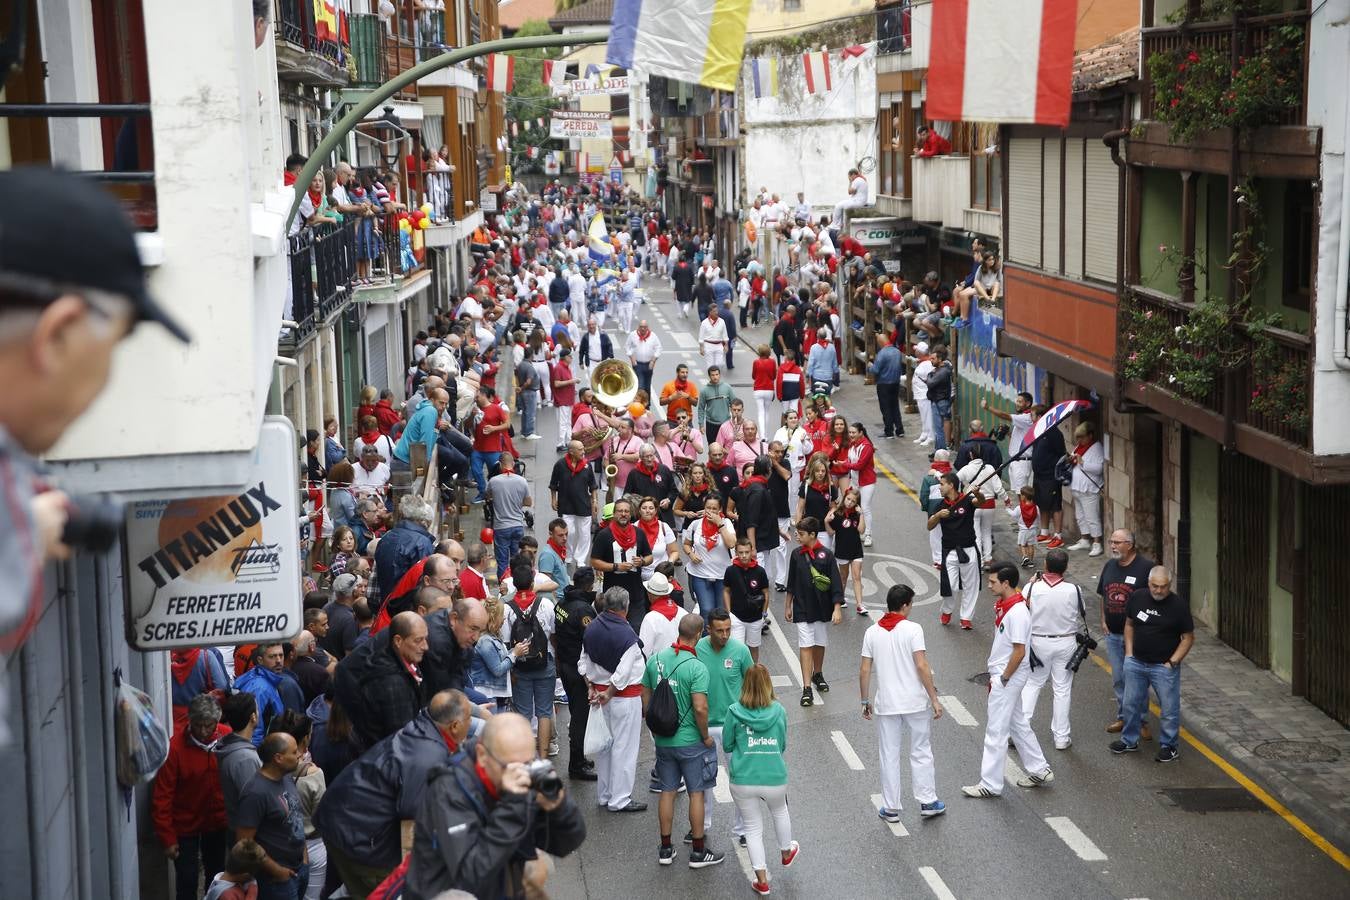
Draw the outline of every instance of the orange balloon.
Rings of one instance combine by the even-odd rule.
[[[646,407],[642,404],[638,402],[633,402],[627,407],[628,411],[633,418],[637,419],[644,415],[646,411]]]

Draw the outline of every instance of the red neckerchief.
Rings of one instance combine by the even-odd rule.
[[[639,328],[636,334],[640,340],[645,341],[650,335],[650,329]]]
[[[309,190],[308,195],[314,207],[316,212],[318,212],[321,205],[322,197],[323,196],[321,191],[317,191]]]
[[[758,567],[758,563],[756,559],[753,558],[747,562],[743,562],[738,558],[733,558],[733,565],[744,570],[749,571]]]
[[[1042,575],[1040,580],[1047,584],[1047,586],[1052,588],[1063,582],[1063,576],[1056,574],[1047,572]]]
[[[359,437],[362,442],[368,445],[374,445],[381,435],[377,429],[367,432],[362,432]]]
[[[677,615],[683,612],[683,609],[672,601],[669,596],[656,598],[652,603],[649,611],[658,613],[665,617],[668,621],[673,621]]]
[[[708,550],[712,550],[720,539],[721,525],[712,523],[710,519],[705,515],[701,520],[701,534]]]
[[[831,346],[831,342],[823,337],[817,337],[817,345],[823,347],[827,347]]]
[[[1074,450],[1074,455],[1081,457],[1095,444],[1095,440],[1091,440],[1086,443],[1077,444]]]
[[[695,648],[689,646],[681,643],[678,640],[670,646],[676,651],[676,657],[680,651],[689,652],[696,657],[696,652]]]
[[[676,379],[674,383],[676,390],[680,392],[687,392],[688,384],[689,384],[687,380]]]
[[[706,493],[709,489],[711,485],[707,483],[697,484],[692,484],[692,483],[687,486],[687,491],[692,495],[696,497]]]
[[[754,484],[767,485],[767,477],[759,475],[751,475],[742,482],[742,488],[748,488],[749,486]]]
[[[818,551],[823,549],[823,546],[817,539],[812,545],[801,547],[800,552],[809,557]]]
[[[490,779],[481,764],[476,762],[475,767],[476,774],[489,796],[495,801],[500,799],[499,791]]]
[[[631,522],[621,527],[615,520],[610,523],[610,532],[616,544],[623,550],[628,550],[634,548],[636,544],[637,533],[635,528]]]
[[[821,493],[828,498],[830,491],[831,485],[828,479],[822,484],[812,480],[808,482],[808,488]]]
[[[283,177],[284,186],[293,186],[297,179],[296,174],[289,171],[285,171]]]
[[[1003,619],[1008,612],[1016,605],[1023,602],[1024,598],[1019,591],[1006,598],[996,601],[995,608],[995,627],[1000,626]]]
[[[878,620],[877,624],[885,630],[890,631],[894,629],[899,623],[906,620],[906,616],[897,612],[887,612]]]
[[[653,463],[649,469],[644,463],[640,462],[635,466],[635,470],[649,477],[654,477],[659,469],[659,463]]]
[[[420,685],[422,682],[422,678],[415,665],[406,661],[399,657],[400,661],[408,672],[413,678],[416,683]]]
[[[932,464],[932,469],[940,473],[950,472],[952,468],[951,463],[947,461],[934,461]]]
[[[1039,511],[1034,501],[1028,501],[1024,499],[1019,499],[1019,509],[1024,527],[1030,527],[1035,524]]]
[[[649,544],[652,548],[656,548],[660,534],[662,521],[654,516],[650,523],[641,519],[638,520],[638,524],[642,529],[648,538]]]
[[[547,541],[548,546],[564,561],[567,559],[567,554],[565,546],[559,546],[551,536]]]
[[[454,737],[441,729],[441,734],[446,745],[452,755],[458,751],[459,743],[453,738]]]
[[[178,684],[183,684],[195,668],[197,662],[201,652],[200,648],[193,648],[188,650],[173,651],[171,655],[171,670],[174,681]]]
[[[516,606],[522,611],[526,611],[534,604],[536,597],[536,592],[532,590],[518,590],[513,599]]]
[[[980,431],[973,431],[970,435],[970,439],[987,438],[987,433]]]
[[[587,462],[584,455],[582,459],[574,463],[570,454],[565,454],[564,459],[566,466],[573,475],[578,474],[587,467]]]

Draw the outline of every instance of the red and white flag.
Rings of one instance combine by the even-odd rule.
[[[998,4],[975,0],[935,0],[932,11],[931,43],[944,51],[932,55],[927,76],[927,115],[931,120],[1028,123],[1062,127],[1069,125],[1072,71],[1078,0],[1004,0]],[[981,48],[999,47],[996,89],[990,89],[990,68],[980,63]]]
[[[536,121],[536,127],[542,130],[546,127],[545,118],[538,118]]]
[[[514,77],[514,61],[512,57],[502,54],[490,54],[487,58],[487,90],[503,93],[509,93],[513,87]]]
[[[539,152],[537,147],[530,146],[532,147],[527,147],[527,158],[533,159],[537,157]]]
[[[831,89],[831,75],[828,51],[807,52],[802,56],[807,91],[811,94],[825,94]]]
[[[513,137],[519,135],[519,123],[514,121],[511,124],[511,133]]]
[[[562,61],[544,60],[541,67],[541,74],[542,82],[548,85],[555,91],[560,90],[565,80],[566,63]]]
[[[577,151],[576,156],[576,170],[579,172],[586,172],[589,168],[589,153]]]

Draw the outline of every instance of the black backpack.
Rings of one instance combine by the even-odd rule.
[[[686,659],[674,667],[669,674],[661,677],[651,694],[645,718],[648,726],[653,735],[665,738],[674,737],[682,722],[682,717],[679,713],[678,702],[669,680],[688,659]]]
[[[548,643],[544,630],[538,619],[538,607],[543,598],[537,597],[527,611],[521,608],[514,598],[509,603],[516,614],[513,620],[510,632],[510,648],[524,641],[530,641],[530,649],[514,662],[514,668],[522,670],[531,670],[544,668],[547,664],[548,654]]]

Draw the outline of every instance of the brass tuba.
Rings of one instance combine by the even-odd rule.
[[[598,401],[620,414],[632,401],[638,392],[638,383],[635,371],[628,362],[617,359],[609,359],[601,362],[594,366],[590,378],[590,386],[594,392]]]

